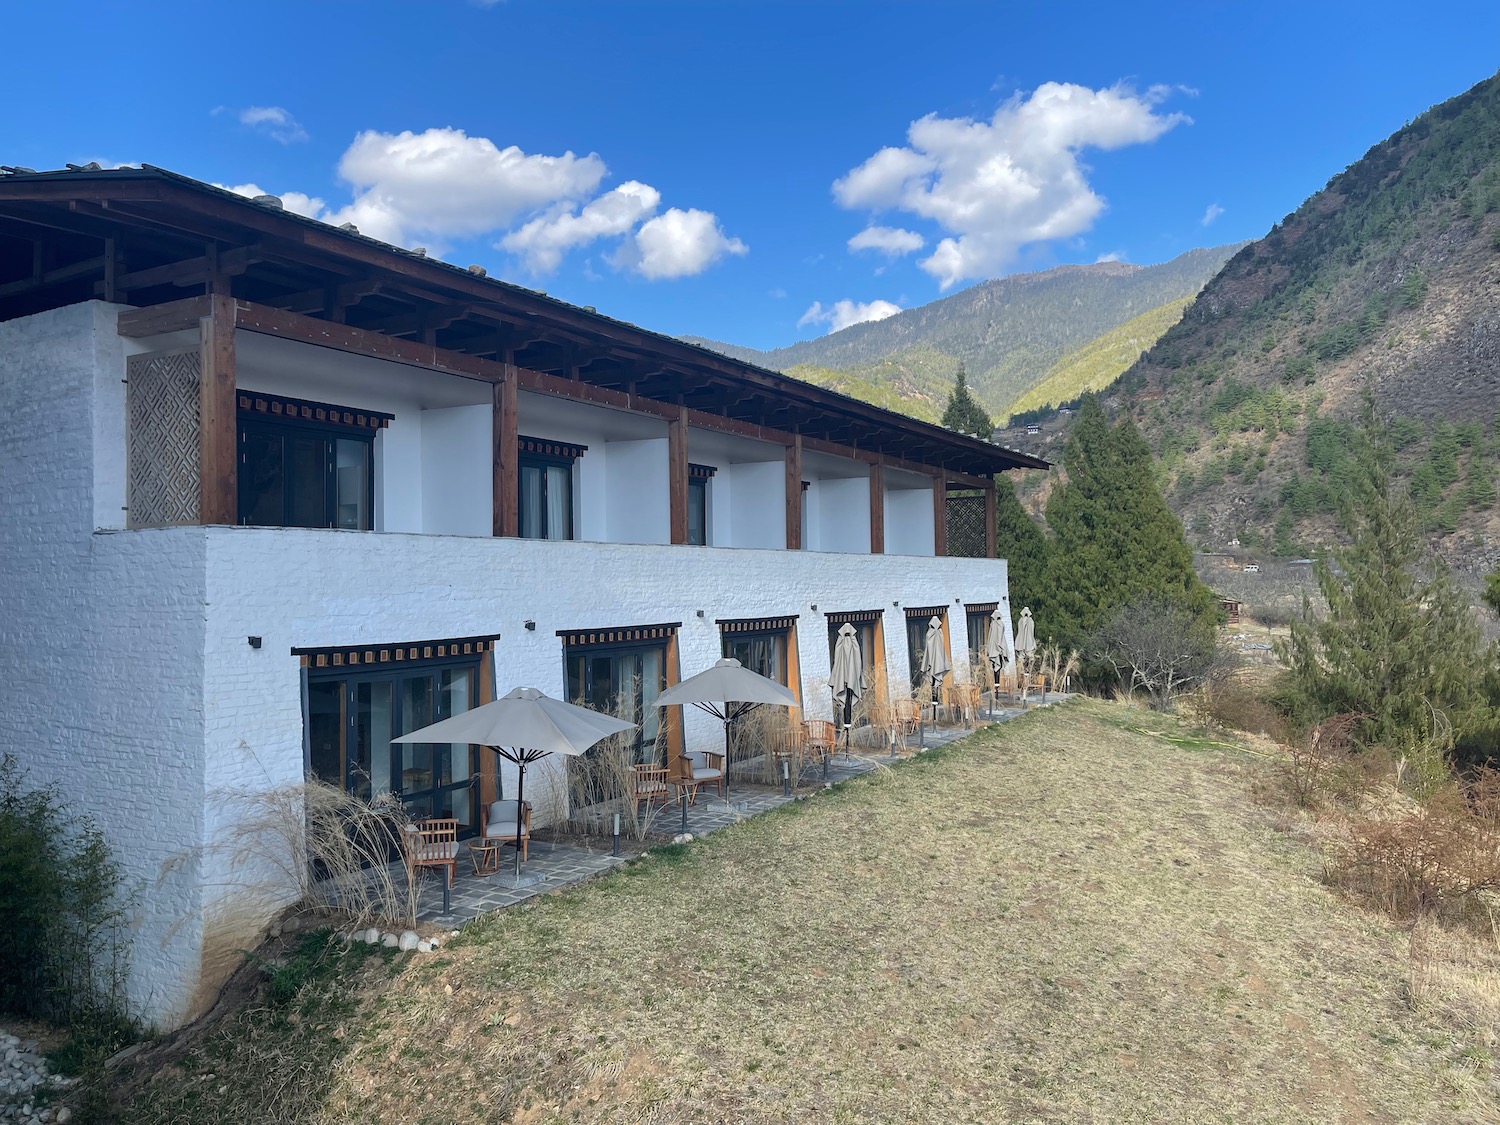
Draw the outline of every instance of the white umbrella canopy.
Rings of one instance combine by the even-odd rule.
[[[636,724],[547,696],[537,688],[517,687],[499,699],[391,740],[392,743],[466,743],[488,746],[518,767],[517,803],[519,808],[524,796],[525,766],[551,753],[579,756],[607,737],[635,729]],[[516,817],[516,878],[519,882],[523,816]]]
[[[847,726],[847,711],[852,710],[853,702],[861,697],[864,689],[863,680],[864,675],[863,658],[854,626],[846,622],[838,632],[832,664],[830,683],[835,700],[838,704],[838,718]]]
[[[1034,621],[1029,607],[1022,607],[1020,623],[1017,628],[1015,646],[1017,653],[1024,657],[1029,656],[1036,648]]]

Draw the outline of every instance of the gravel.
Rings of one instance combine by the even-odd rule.
[[[74,1080],[50,1073],[36,1043],[32,1041],[24,1041],[0,1027],[0,1122],[13,1122],[34,1125],[49,1123],[64,1125],[72,1119],[71,1110],[61,1103],[61,1097]]]

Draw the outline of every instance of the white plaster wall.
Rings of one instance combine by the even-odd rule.
[[[867,554],[870,548],[869,487],[867,478],[847,477],[820,480],[814,486],[819,494],[816,520],[809,512],[809,522],[816,524],[817,542],[811,549],[828,552]]]
[[[36,784],[57,783],[69,808],[108,832],[129,889],[140,892],[132,934],[131,1000],[147,1019],[174,1024],[192,1010],[202,945],[200,850],[203,838],[203,561],[201,532],[93,534],[95,525],[118,522],[123,498],[123,402],[124,353],[109,306],[91,302],[0,324],[0,610],[0,747],[16,754]]]
[[[493,514],[489,483],[492,478],[492,410],[489,406],[474,405],[425,410],[420,413],[421,440],[422,531],[434,534],[488,536],[492,534]]]
[[[785,461],[732,464],[718,474],[726,480],[731,508],[729,546],[741,548],[785,549],[786,540],[785,500]]]
[[[933,518],[933,494],[930,487],[911,489],[892,489],[888,488],[885,494],[885,550],[887,554],[933,556],[935,552],[935,540]]]
[[[650,543],[665,544],[670,542],[670,516],[668,439],[653,439],[609,442],[607,448],[608,463],[606,540],[615,543]]]

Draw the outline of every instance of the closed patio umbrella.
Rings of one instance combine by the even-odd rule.
[[[657,697],[656,706],[692,705],[721,720],[725,729],[724,777],[726,802],[728,797],[730,723],[758,705],[765,704],[790,708],[798,706],[798,699],[788,688],[745,667],[735,658],[723,658],[709,668],[668,688]],[[681,830],[686,831],[686,803],[684,798]]]
[[[935,616],[931,619],[925,640],[922,659],[919,671],[925,674],[929,677],[933,701],[939,698],[942,680],[951,668],[940,618]]]
[[[846,622],[839,630],[835,646],[830,682],[840,723],[844,728],[847,748],[848,730],[851,724],[854,701],[863,694],[863,657],[853,625]]]
[[[986,637],[985,656],[991,671],[992,681],[991,704],[994,699],[994,685],[998,683],[998,678],[1011,661],[1011,657],[1005,641],[1005,625],[1002,607],[998,605],[991,616]]]
[[[605,738],[633,729],[637,725],[603,713],[555,699],[532,687],[517,687],[503,697],[392,740],[393,743],[467,743],[487,746],[518,767],[517,806],[523,809],[525,766],[553,753],[577,757]],[[515,883],[521,886],[522,815],[517,815]]]
[[[1031,610],[1027,607],[1023,607],[1019,624],[1016,632],[1015,645],[1016,653],[1023,663],[1029,660],[1030,656],[1036,650],[1035,628]]]

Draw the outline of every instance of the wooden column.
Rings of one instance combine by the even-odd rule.
[[[998,558],[997,531],[996,527],[997,513],[997,484],[992,478],[984,488],[985,552],[985,558]]]
[[[688,497],[689,493],[689,470],[687,428],[684,418],[680,414],[668,421],[669,516],[670,540],[671,544],[687,544],[689,535]]]
[[[786,467],[785,490],[786,548],[790,550],[802,549],[802,440],[799,434],[794,436],[793,443],[785,447]]]
[[[212,292],[209,301],[209,314],[200,320],[199,483],[199,523],[204,524],[235,524],[237,520],[237,440],[235,318],[234,302],[226,286]]]
[[[937,557],[946,556],[948,552],[946,519],[947,509],[946,499],[947,491],[947,481],[945,476],[939,475],[933,479],[934,519],[934,552]]]
[[[869,466],[870,532],[870,553],[875,554],[884,554],[885,494],[882,464],[876,463]]]
[[[492,468],[492,535],[498,537],[514,537],[518,535],[519,478],[518,473],[518,382],[516,370],[512,364],[506,363],[504,376],[493,385],[492,418],[493,461]]]

